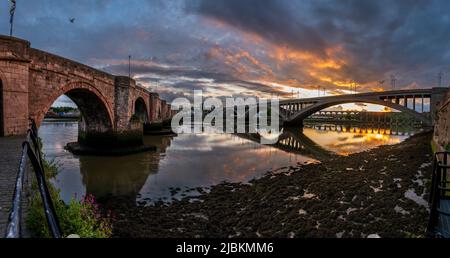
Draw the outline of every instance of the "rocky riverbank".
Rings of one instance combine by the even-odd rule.
[[[364,237],[370,236],[391,237],[415,237],[424,235],[428,214],[426,199],[431,171],[431,133],[423,133],[412,137],[397,145],[384,146],[368,151],[347,156],[338,157],[323,163],[284,168],[270,172],[265,176],[246,184],[223,184],[212,187],[210,193],[205,193],[194,201],[187,198],[170,204],[159,203],[154,206],[135,206],[134,197],[111,198],[103,200],[104,206],[115,214],[114,230],[113,234],[117,237],[287,237]]]

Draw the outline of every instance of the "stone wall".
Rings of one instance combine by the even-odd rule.
[[[156,93],[152,93],[150,96],[150,111],[151,109],[150,121],[154,123],[158,123],[162,122],[161,115],[161,101],[158,94]]]
[[[168,102],[166,105],[167,105],[165,117],[165,120],[169,120],[173,117],[172,115],[172,111],[171,106]]]
[[[450,151],[450,89],[447,94],[442,101],[441,105],[438,109],[437,116],[434,133],[434,141],[440,151],[445,150]]]
[[[166,121],[170,120],[173,116],[173,110],[171,109],[171,105],[165,100],[161,100],[161,119],[162,121]]]
[[[28,130],[28,93],[29,73],[28,69],[29,63],[29,52],[30,42],[19,39],[0,36],[0,78],[2,81],[3,99],[2,103],[3,117],[3,130],[5,135],[13,135],[22,134]]]
[[[114,106],[115,114],[115,128],[119,128],[117,130],[126,129],[128,124],[131,117],[132,107],[130,107],[130,87],[131,82],[130,78],[123,76],[117,76],[115,79],[115,108]]]
[[[167,115],[168,109],[167,102],[165,100],[161,100],[161,120],[163,121],[167,120]]]

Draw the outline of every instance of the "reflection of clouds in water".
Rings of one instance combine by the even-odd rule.
[[[207,147],[211,148],[211,146],[218,147],[225,147],[241,145],[244,141],[230,141],[230,137],[232,138],[235,136],[228,134],[215,134],[202,133],[198,134],[182,134],[178,135],[177,140],[173,143],[173,147],[176,148],[180,146],[185,146],[199,148],[203,148]]]
[[[401,142],[409,136],[390,135],[386,129],[387,134],[381,134],[379,130],[374,130],[374,133],[354,133],[352,127],[349,131],[347,127],[343,132],[324,130],[320,131],[310,128],[304,128],[304,134],[318,144],[329,150],[342,155],[346,155],[367,150],[382,145],[392,145]]]
[[[172,147],[171,151],[172,150],[177,151],[185,151],[189,150],[194,151],[212,151],[212,148],[210,147]]]
[[[263,146],[253,142],[228,134],[214,134],[210,135],[202,134],[196,135],[181,135],[173,140],[171,147],[167,148],[166,158],[160,165],[158,173],[149,176],[140,193],[143,199],[150,198],[154,200],[166,196],[170,196],[169,187],[177,188],[196,187],[205,187],[218,184],[224,181],[231,182],[246,182],[254,178],[262,175],[272,169],[307,161],[310,159],[303,156],[282,151],[269,146]],[[212,151],[203,151],[206,145]],[[196,147],[190,148],[192,144]]]
[[[270,145],[262,145],[235,135],[225,134],[201,134],[181,135],[174,137],[151,136],[144,139],[147,144],[158,146],[160,152],[151,152],[114,158],[96,157],[76,157],[62,148],[67,142],[76,140],[78,128],[77,123],[44,123],[40,130],[40,135],[43,139],[45,155],[49,158],[56,158],[61,164],[61,168],[56,185],[62,189],[61,193],[64,199],[69,199],[75,193],[83,193],[87,190],[99,194],[122,194],[139,192],[145,198],[157,199],[171,196],[170,187],[186,189],[187,188],[206,187],[226,181],[233,182],[246,182],[256,177],[262,176],[269,170],[305,162],[311,160],[310,158],[278,149]],[[320,131],[304,127],[303,132],[311,140],[329,150],[342,154],[346,154],[371,148],[383,144],[392,144],[402,141],[407,136],[393,136],[378,134],[341,133],[330,131]],[[300,129],[294,132],[301,134]]]

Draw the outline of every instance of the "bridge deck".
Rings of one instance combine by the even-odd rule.
[[[22,143],[26,138],[21,136],[19,137],[0,137],[0,238],[4,237],[5,232],[12,201],[14,188],[15,183],[19,165],[21,153],[22,149],[21,148]]]
[[[439,218],[439,223],[437,227],[438,227],[438,232],[440,232],[442,236],[446,238],[450,238],[450,217],[441,215]],[[450,213],[450,200],[446,199],[440,201],[440,209],[445,212]]]
[[[378,92],[364,92],[353,94],[345,94],[339,95],[323,96],[319,97],[286,99],[280,100],[279,104],[284,104],[300,102],[310,102],[326,100],[338,98],[342,98],[353,97],[351,98],[360,97],[372,97],[376,96],[385,97],[392,96],[427,95],[433,94],[433,90],[440,93],[446,93],[448,90],[448,88],[440,87],[433,88],[419,89],[397,90]]]

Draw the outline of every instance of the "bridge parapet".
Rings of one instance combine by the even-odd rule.
[[[53,54],[38,49],[30,48],[29,53],[29,57],[31,61],[30,69],[34,69],[38,71],[49,71],[53,73],[61,74],[72,77],[77,77],[81,80],[86,80],[92,82],[95,80],[98,80],[110,84],[114,82],[114,78],[115,76],[72,60]]]
[[[4,36],[0,35],[0,60],[12,60],[17,61],[30,62],[29,56],[30,42],[22,39],[11,37]]]

